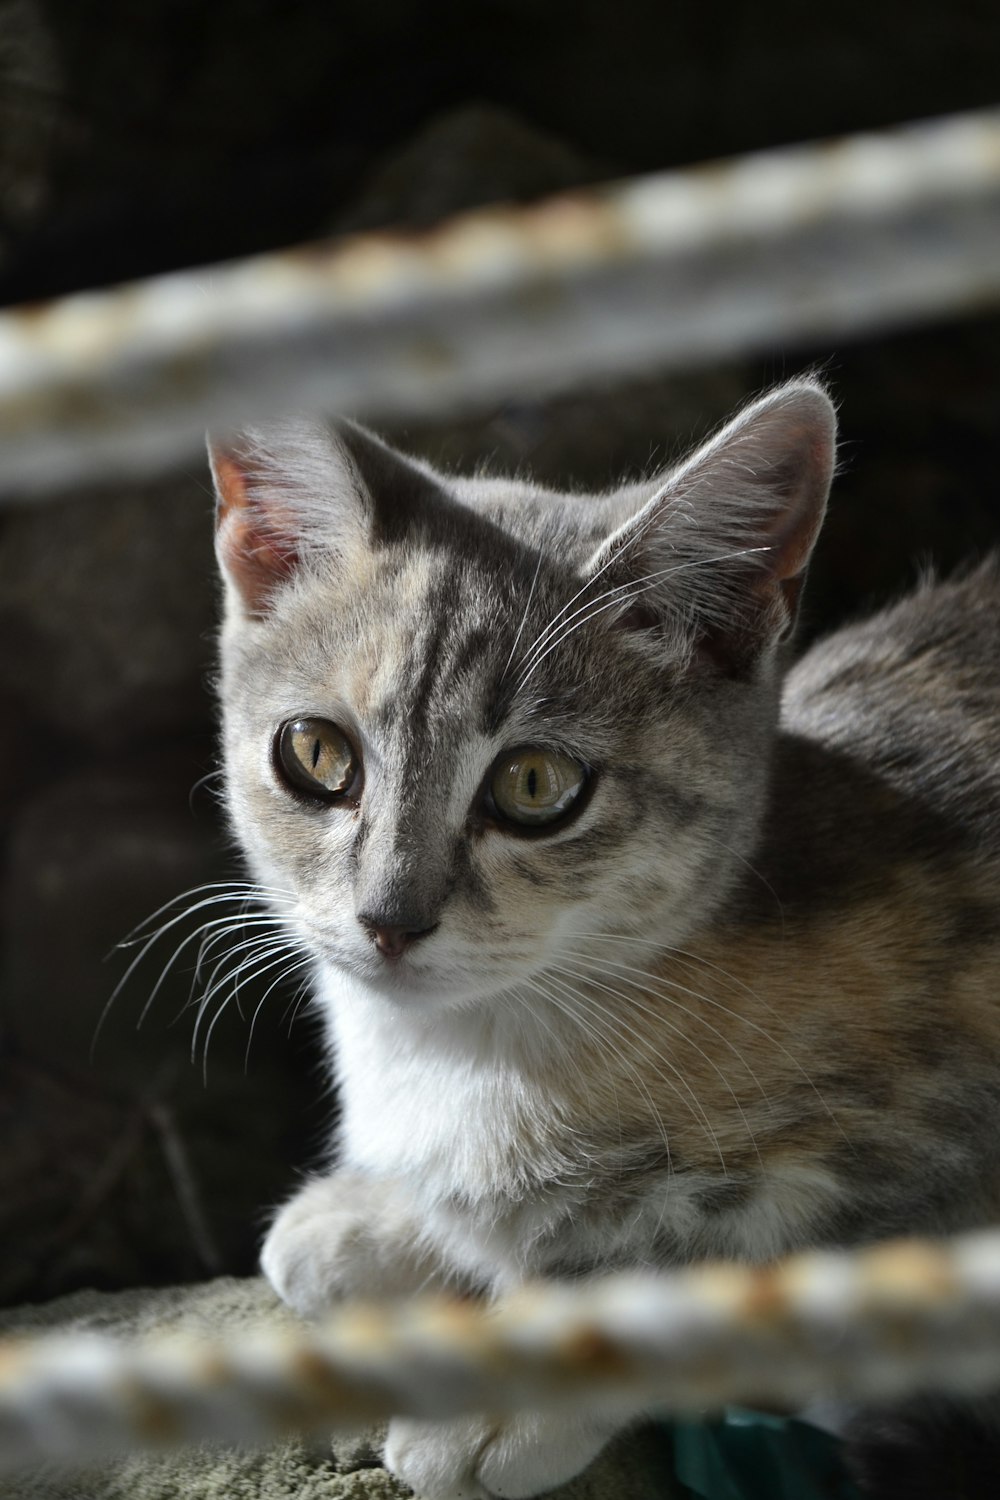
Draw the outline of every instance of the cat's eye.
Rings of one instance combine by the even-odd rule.
[[[317,718],[303,718],[286,722],[279,731],[276,743],[276,763],[281,776],[293,789],[322,800],[332,800],[350,793],[358,779],[360,768],[359,760],[352,744],[343,731],[330,721]]]
[[[495,809],[503,820],[526,827],[540,827],[553,824],[565,817],[577,802],[585,788],[588,777],[587,768],[579,761],[561,752],[528,747],[505,753],[495,761],[488,784],[489,795]]]

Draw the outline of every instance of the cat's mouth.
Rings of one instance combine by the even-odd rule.
[[[361,983],[366,990],[397,1001],[418,1000],[438,997],[451,999],[458,987],[468,992],[471,975],[462,967],[427,954],[417,946],[386,952],[374,943],[358,944],[315,932],[311,936],[312,945],[323,963],[336,973]]]
[[[337,976],[346,976],[369,995],[401,1005],[432,1009],[440,1006],[451,1009],[485,1000],[517,980],[517,976],[510,973],[509,955],[477,953],[473,961],[465,961],[460,957],[409,950],[390,959],[373,948],[361,949],[328,939],[315,944],[325,965]]]
[[[384,952],[372,944],[361,957],[351,953],[349,962],[354,971],[370,982],[381,985],[406,988],[423,979],[436,979],[439,975],[441,966],[423,953],[416,954],[410,950]]]
[[[541,969],[538,940],[520,943],[509,933],[502,943],[491,944],[488,940],[464,945],[445,935],[428,935],[427,941],[415,943],[392,955],[386,954],[372,942],[356,939],[353,934],[331,932],[309,923],[307,944],[336,985],[346,979],[370,996],[402,1006],[451,1010],[486,1002],[526,983],[530,987]]]

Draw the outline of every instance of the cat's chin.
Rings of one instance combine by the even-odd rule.
[[[401,1010],[429,1014],[466,1009],[488,999],[488,991],[494,987],[465,974],[451,975],[430,969],[419,969],[404,961],[346,969],[333,964],[327,967],[325,988],[328,994],[349,991],[357,997],[397,1007]]]

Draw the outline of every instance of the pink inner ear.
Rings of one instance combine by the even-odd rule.
[[[237,459],[216,449],[211,457],[218,498],[217,523],[217,546],[220,562],[237,588],[249,614],[259,616],[266,613],[275,590],[292,575],[299,561],[298,550],[290,514],[273,499],[266,503],[252,492],[244,469]]]
[[[833,460],[831,443],[797,431],[791,435],[798,438],[801,452],[808,455],[808,463],[799,458],[794,462],[786,507],[777,517],[770,541],[771,549],[768,560],[770,578],[782,584],[798,578],[807,565],[821,526],[825,508],[825,502]]]

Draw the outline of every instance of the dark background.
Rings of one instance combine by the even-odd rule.
[[[998,102],[1000,87],[1000,9],[990,4],[685,5],[494,0],[348,5],[233,0],[0,0],[0,301],[32,299],[386,222],[424,225],[458,208]],[[248,1052],[251,1019],[270,977],[226,1006],[204,1065],[190,1061],[193,946],[180,955],[138,1032],[135,1024],[184,926],[164,935],[124,985],[90,1056],[99,1015],[137,950],[112,951],[133,925],[187,888],[239,872],[217,809],[211,671],[215,596],[207,474],[193,465],[143,485],[109,485],[0,513],[0,1079],[1,1301],[43,1298],[87,1283],[107,1288],[251,1269],[262,1217],[319,1149],[331,1103],[308,1016],[290,986],[265,998]],[[987,308],[964,318],[821,347],[780,347],[697,374],[588,389],[553,402],[514,398],[474,418],[391,434],[445,463],[524,464],[549,482],[603,483],[673,457],[754,389],[820,362],[843,405],[843,471],[807,598],[807,636],[900,590],[931,560],[945,570],[1000,539],[1000,316]]]

